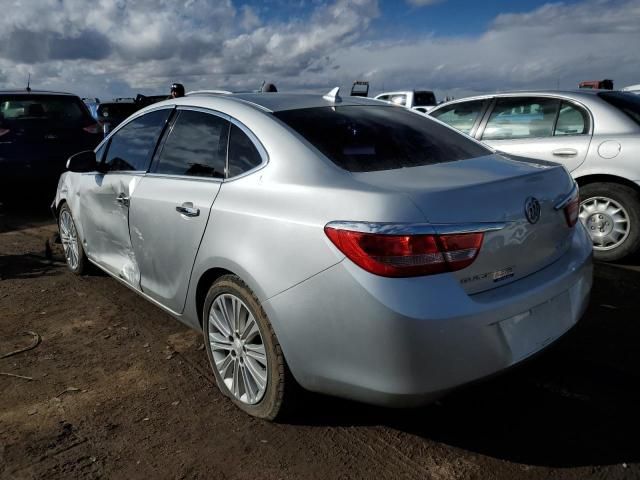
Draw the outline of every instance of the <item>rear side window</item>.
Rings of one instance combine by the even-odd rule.
[[[462,135],[423,116],[405,109],[383,106],[337,106],[292,110],[277,112],[273,114],[302,136],[329,159],[343,169],[354,172],[376,171],[428,165],[467,159],[490,154],[489,150]]]
[[[499,140],[548,137],[552,136],[554,123],[559,105],[559,100],[547,98],[499,98],[482,135],[482,140]]]
[[[640,96],[631,93],[615,92],[603,92],[598,94],[601,98],[610,104],[624,112],[628,116],[636,123],[640,125]]]
[[[587,134],[589,122],[587,113],[583,109],[566,102],[562,102],[558,116],[554,133],[555,136],[573,135]]]
[[[217,178],[223,178],[225,168],[229,122],[218,116],[202,112],[187,110],[181,110],[163,146],[154,173],[164,174]]]
[[[414,106],[432,106],[436,105],[436,100],[433,92],[429,91],[418,91],[414,93]]]
[[[108,171],[146,171],[148,167],[158,139],[171,112],[169,108],[148,113],[137,118],[128,123],[111,137],[106,155],[103,160]]]
[[[399,105],[406,106],[407,99],[406,95],[402,94],[398,95],[391,95],[388,100],[392,103]]]
[[[435,111],[429,114],[452,127],[457,129],[467,134],[469,134],[482,110],[484,102],[483,100],[475,100],[477,101],[462,102],[443,107]]]
[[[241,174],[254,168],[261,164],[262,158],[256,147],[251,140],[240,128],[235,125],[231,125],[229,141],[228,162],[228,176],[231,177]]]
[[[0,95],[0,124],[24,124],[38,122],[53,122],[63,126],[81,126],[91,122],[88,110],[78,97],[67,95],[41,95],[35,94],[21,95]]]

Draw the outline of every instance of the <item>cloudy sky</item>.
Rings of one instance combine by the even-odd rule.
[[[28,73],[32,74],[32,88],[69,90],[81,96],[104,97],[166,93],[173,80],[183,82],[188,90],[204,88],[255,89],[265,80],[276,83],[280,91],[325,91],[338,84],[348,89],[354,79],[370,80],[373,93],[393,89],[425,88],[435,90],[439,97],[509,89],[536,88],[574,88],[580,80],[613,78],[617,87],[640,82],[640,0],[591,0],[551,2],[532,0],[327,0],[273,0],[269,1],[207,0],[0,0],[0,88],[24,87]]]

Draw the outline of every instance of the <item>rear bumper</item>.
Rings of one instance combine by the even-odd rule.
[[[581,225],[575,231],[570,249],[562,258],[538,272],[511,284],[475,295],[467,295],[451,274],[407,279],[389,279],[368,274],[347,260],[268,300],[263,306],[271,319],[293,375],[306,389],[376,404],[391,406],[409,406],[427,403],[453,388],[499,372],[527,358],[551,344],[577,323],[587,306],[592,283],[591,241]]]

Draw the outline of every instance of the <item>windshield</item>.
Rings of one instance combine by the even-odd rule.
[[[615,92],[603,92],[598,94],[601,98],[622,111],[639,125],[640,125],[640,97],[631,93]]]
[[[385,170],[421,166],[467,159],[490,154],[489,150],[453,130],[423,116],[402,108],[379,106],[343,106],[300,109],[277,112],[273,114],[302,136],[328,158],[340,167],[352,172],[361,172]]]
[[[46,122],[55,122],[64,126],[73,126],[85,124],[90,121],[88,111],[78,98],[71,96],[59,95],[15,94],[13,95],[0,95],[0,124]]]

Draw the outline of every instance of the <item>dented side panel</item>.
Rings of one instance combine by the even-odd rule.
[[[140,272],[131,243],[129,228],[129,207],[130,199],[141,179],[143,174],[113,172],[106,174],[84,174],[77,187],[77,193],[80,205],[77,216],[83,226],[83,246],[88,257],[93,261],[113,274],[124,280],[134,288],[140,290]]]

